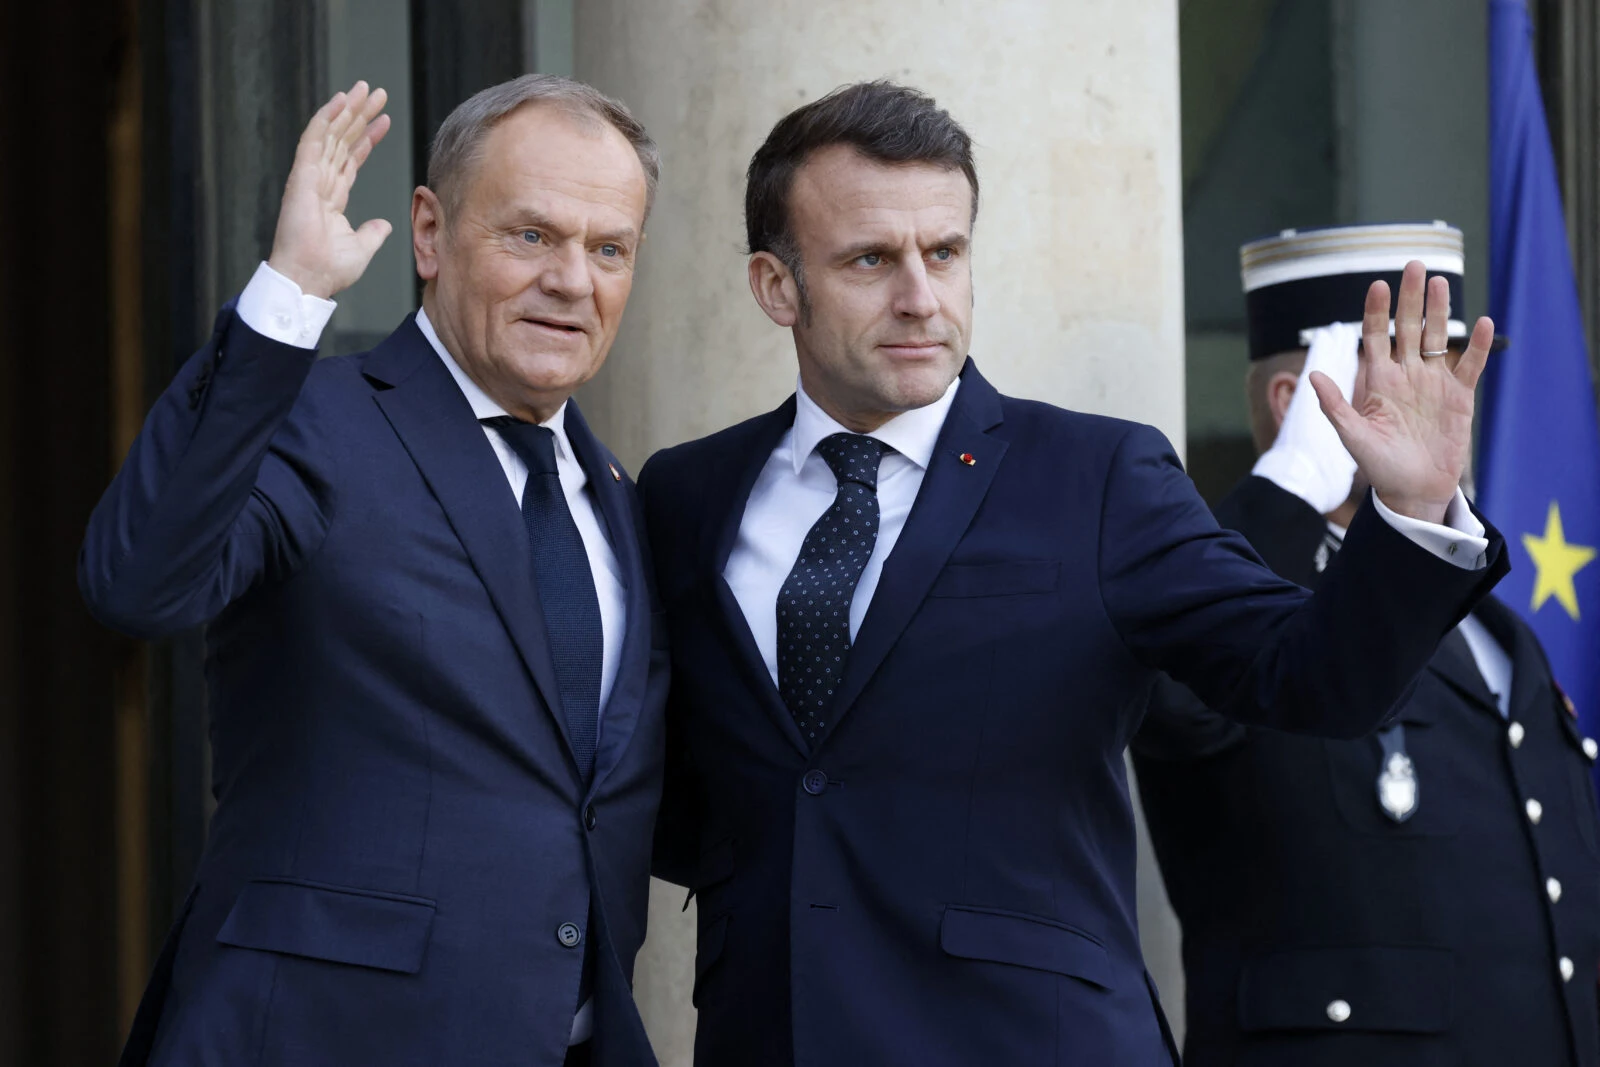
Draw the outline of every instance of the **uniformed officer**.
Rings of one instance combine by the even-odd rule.
[[[1600,1065],[1600,822],[1589,774],[1598,746],[1582,734],[1531,630],[1506,606],[1489,598],[1450,634],[1389,728],[1360,741],[1330,741],[1239,727],[1209,712],[1182,687],[1163,679],[1133,747],[1140,791],[1169,896],[1182,923],[1187,990],[1186,1064],[1376,1065]],[[1216,510],[1220,524],[1240,531],[1277,573],[1311,587],[1336,560],[1343,532],[1364,489],[1306,381],[1319,368],[1351,395],[1360,325],[1337,322],[1378,277],[1397,291],[1401,267],[1412,258],[1449,280],[1453,308],[1459,308],[1464,255],[1460,230],[1435,223],[1290,231],[1242,247],[1251,362],[1246,384],[1259,463]],[[1452,317],[1450,349],[1431,356],[1451,360],[1466,326]]]

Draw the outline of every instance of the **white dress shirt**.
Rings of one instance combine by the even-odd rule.
[[[603,635],[603,653],[599,711],[604,710],[617,675],[626,621],[626,597],[619,565],[607,539],[587,487],[589,479],[574,454],[564,426],[565,403],[543,425],[554,432],[557,469],[563,492],[588,556],[599,605]],[[246,325],[266,338],[303,348],[315,348],[336,303],[303,293],[297,284],[262,263],[238,300],[237,313]],[[508,415],[461,370],[439,339],[424,310],[417,311],[416,324],[448,370],[479,420]],[[506,505],[519,508],[528,473],[526,465],[496,429],[482,427],[499,460],[512,493]],[[576,1014],[569,1040],[572,1045],[588,1039],[592,1033],[592,1001],[586,1001]]]
[[[738,534],[723,573],[745,617],[772,678],[777,683],[777,597],[796,561],[806,534],[836,499],[838,485],[831,468],[814,448],[831,434],[851,432],[823,411],[797,383],[795,421],[776,446],[754,484],[745,507]],[[939,434],[960,384],[959,378],[932,404],[897,415],[869,435],[894,449],[881,458],[877,491],[880,513],[877,539],[854,593],[849,620],[850,638],[854,641],[878,583],[884,563],[899,538],[922,483]]]
[[[837,493],[837,480],[814,446],[830,434],[850,431],[824,412],[797,382],[795,424],[778,442],[752,487],[723,576],[737,600],[770,675],[777,681],[777,597],[798,557],[805,535],[833,502]],[[854,642],[881,576],[883,565],[897,542],[922,483],[938,437],[960,385],[959,377],[935,403],[896,416],[868,435],[896,449],[881,460],[878,487],[880,513],[878,538],[853,595],[848,628]],[[1483,529],[1459,492],[1446,513],[1447,527],[1398,515],[1373,496],[1379,513],[1403,535],[1435,555],[1465,569],[1483,568],[1488,545]]]

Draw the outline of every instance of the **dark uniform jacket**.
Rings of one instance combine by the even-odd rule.
[[[1133,747],[1140,791],[1168,893],[1182,923],[1187,987],[1186,1062],[1193,1067],[1254,1064],[1493,1067],[1600,1063],[1596,1004],[1600,957],[1600,823],[1589,773],[1595,747],[1582,737],[1531,630],[1501,603],[1486,598],[1473,613],[1513,660],[1510,717],[1503,717],[1459,631],[1449,634],[1398,717],[1417,783],[1417,805],[1409,819],[1396,822],[1379,804],[1377,783],[1384,763],[1380,739],[1326,740],[1234,725],[1203,709],[1185,688],[1164,678]],[[1336,544],[1313,508],[1262,478],[1249,478],[1218,507],[1218,521],[1241,532],[1280,575],[1310,586]]]

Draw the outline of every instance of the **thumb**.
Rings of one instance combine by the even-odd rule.
[[[1310,383],[1315,392],[1323,413],[1334,426],[1346,447],[1350,452],[1351,436],[1358,432],[1360,417],[1346,400],[1333,380],[1323,371],[1312,371],[1309,376]]]
[[[355,232],[356,242],[368,263],[392,232],[392,225],[385,219],[371,219],[361,225]]]

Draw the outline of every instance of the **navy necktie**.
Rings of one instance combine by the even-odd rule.
[[[877,482],[880,459],[890,447],[869,436],[838,432],[815,446],[839,482],[835,501],[807,533],[794,566],[780,590],[777,603],[777,655],[779,690],[810,748],[827,728],[833,697],[841,681],[850,649],[850,611],[855,590],[876,542],[879,518]]]
[[[505,416],[485,419],[484,423],[498,431],[529,468],[521,505],[531,550],[537,597],[543,613],[562,707],[577,764],[585,782],[591,776],[598,735],[599,700],[603,659],[603,632],[599,605],[588,555],[567,503],[557,471],[553,430]]]

